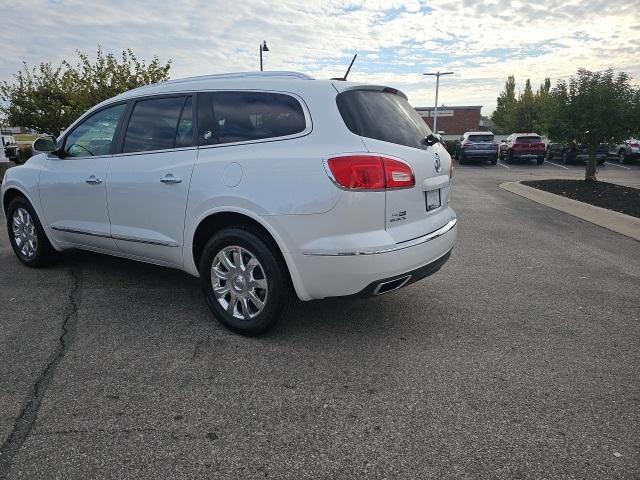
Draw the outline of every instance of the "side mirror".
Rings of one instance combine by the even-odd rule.
[[[34,155],[40,153],[50,153],[55,151],[57,147],[55,139],[52,137],[38,137],[32,144],[32,151]]]

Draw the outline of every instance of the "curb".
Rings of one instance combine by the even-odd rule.
[[[640,218],[638,218],[571,199],[523,185],[519,182],[507,182],[498,185],[499,187],[517,195],[524,197],[541,204],[579,218],[634,239],[640,242]]]

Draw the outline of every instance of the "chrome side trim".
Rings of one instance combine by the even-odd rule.
[[[53,230],[68,233],[98,237],[105,238],[110,238],[116,240],[128,241],[132,242],[171,247],[179,247],[180,245],[175,242],[167,242],[152,240],[116,235],[110,235],[91,231],[74,229],[54,225],[50,227]]]
[[[307,256],[348,256],[373,255],[397,251],[423,244],[440,237],[446,234],[456,226],[457,222],[457,218],[453,218],[446,225],[435,231],[420,237],[414,239],[399,243],[392,247],[382,249],[344,252],[301,252]]]
[[[119,235],[110,235],[115,240],[127,241],[132,242],[148,244],[155,245],[172,247],[176,247],[180,246],[178,243],[174,242],[159,241],[139,238],[134,237],[130,237]]]
[[[64,227],[54,225],[50,227],[53,230],[63,232],[90,236],[106,238],[111,238],[110,234],[106,234],[85,230],[81,230]]]

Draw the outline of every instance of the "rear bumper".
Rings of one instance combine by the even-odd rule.
[[[303,300],[319,299],[329,297],[358,295],[363,296],[378,294],[407,285],[436,272],[447,260],[454,245],[457,233],[457,220],[454,216],[446,225],[431,233],[407,242],[401,242],[392,247],[379,250],[353,251],[331,254],[310,252],[292,255],[291,259],[295,264],[301,288],[298,293],[304,292]],[[403,279],[396,285],[392,285],[388,288],[377,291],[379,284],[393,281]]]
[[[545,156],[545,152],[538,152],[534,153],[514,153],[512,154],[512,158],[525,160],[526,159],[535,159],[544,158]]]
[[[465,158],[471,159],[480,158],[495,158],[498,154],[497,150],[463,150],[463,155],[464,153]]]

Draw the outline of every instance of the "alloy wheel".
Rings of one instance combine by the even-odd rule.
[[[17,247],[21,254],[28,258],[33,258],[37,251],[38,241],[35,223],[30,213],[24,208],[20,207],[15,210],[12,217],[12,228],[14,240]]]
[[[268,285],[264,268],[254,254],[241,246],[228,246],[219,251],[214,258],[211,268],[211,279],[214,295],[221,307],[229,314],[238,319],[245,320],[253,319],[264,310],[268,295]]]

